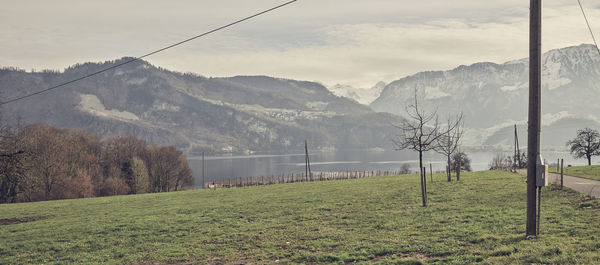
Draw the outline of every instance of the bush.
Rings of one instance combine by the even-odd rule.
[[[409,174],[411,173],[410,169],[410,165],[408,164],[402,164],[400,170],[399,174]]]
[[[471,161],[468,157],[466,153],[462,152],[457,152],[457,153],[453,155],[452,160],[451,170],[455,172],[457,171],[457,168],[460,163],[460,167],[461,171],[465,171],[470,172],[472,171],[471,164],[470,166]]]

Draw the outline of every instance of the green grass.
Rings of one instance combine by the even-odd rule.
[[[525,176],[497,171],[463,174],[460,182],[447,183],[440,174],[429,188],[430,207],[420,208],[420,191],[418,177],[414,175],[339,181],[287,184],[256,187],[123,196],[4,205],[0,205],[0,219],[9,224],[0,225],[0,264],[101,264],[204,263],[301,263],[338,263],[359,262],[389,264],[468,264],[480,262],[484,264],[546,263],[563,264],[600,264],[600,204],[572,191],[547,188],[543,190],[542,236],[534,240],[525,240]]]
[[[596,180],[600,180],[600,165],[593,165],[589,166],[581,166],[563,167],[563,172],[565,175],[574,176],[590,179]],[[560,173],[561,172],[554,167],[553,168],[549,168],[549,171],[552,172],[556,173]]]

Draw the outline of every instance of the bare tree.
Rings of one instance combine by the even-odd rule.
[[[453,121],[450,117],[447,121],[445,133],[440,136],[437,140],[435,151],[443,155],[447,158],[447,181],[451,183],[451,157],[457,150],[460,145],[460,141],[462,137],[463,133],[462,127],[463,121],[463,116],[461,112]],[[452,125],[454,128],[452,129]],[[458,175],[457,178],[458,181]]]
[[[185,157],[182,152],[171,146],[163,147],[158,147],[151,145],[150,147],[149,158],[147,161],[148,173],[152,186],[153,192],[163,192],[176,191],[193,185],[193,175]]]
[[[88,197],[177,190],[191,187],[194,181],[192,172],[183,153],[171,146],[166,147],[148,146],[145,142],[134,137],[115,137],[104,140],[97,136],[82,130],[62,130],[41,123],[13,129],[0,125],[0,203]]]
[[[427,207],[427,195],[426,178],[423,173],[423,153],[437,148],[437,142],[440,137],[448,132],[453,130],[458,126],[458,122],[449,126],[447,130],[441,131],[436,111],[429,113],[419,108],[417,95],[417,91],[415,88],[414,99],[414,104],[408,105],[406,111],[409,118],[404,120],[401,124],[395,126],[400,132],[392,141],[398,151],[408,149],[418,152],[419,156],[419,165],[421,180],[421,186],[423,207]]]
[[[567,144],[570,148],[571,153],[573,154],[575,158],[580,158],[584,157],[588,160],[588,165],[591,165],[591,157],[594,156],[600,155],[600,134],[597,130],[589,128],[585,128],[577,131],[577,136],[573,139],[568,141]]]
[[[25,169],[24,170],[24,165],[27,155],[22,146],[23,144],[20,137],[18,137],[17,132],[7,128],[0,127],[0,203],[8,203],[17,202],[19,194],[21,191],[22,182]]]
[[[61,198],[62,188],[66,179],[68,168],[64,162],[65,152],[66,133],[62,130],[43,124],[35,124],[25,128],[26,147],[31,153],[26,177],[28,182],[39,194],[33,196],[35,200],[48,200]]]
[[[150,182],[147,168],[143,160],[137,157],[133,157],[131,161],[132,169],[134,184],[132,191],[137,194],[144,193],[148,192],[150,186]]]
[[[488,164],[490,170],[511,170],[512,168],[513,163],[511,159],[511,156],[505,156],[505,155],[501,153],[497,153],[492,159],[492,161]]]

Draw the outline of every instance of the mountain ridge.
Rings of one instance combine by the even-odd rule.
[[[383,87],[380,96],[367,106],[315,82],[260,76],[206,77],[192,73],[182,73],[155,66],[145,61],[139,61],[111,70],[77,83],[5,107],[3,113],[14,123],[20,121],[25,123],[44,122],[63,128],[85,128],[105,136],[133,134],[150,142],[165,145],[174,145],[192,155],[204,152],[215,154],[265,152],[285,152],[302,149],[305,138],[316,149],[347,148],[391,148],[389,139],[395,135],[393,125],[399,122],[404,114],[402,105],[412,100],[415,88],[425,107],[436,107],[441,115],[463,112],[466,118],[466,134],[464,143],[468,146],[508,146],[511,140],[497,136],[514,124],[526,124],[528,83],[528,59],[519,59],[502,63],[482,62],[460,66],[444,71],[424,71],[394,81]],[[545,126],[564,133],[549,133],[550,137],[541,137],[555,144],[564,142],[567,132],[551,126],[547,119],[567,121],[571,129],[588,125],[595,127],[600,119],[600,109],[595,100],[600,92],[600,56],[593,45],[584,44],[545,52],[543,58],[543,110]],[[35,92],[123,62],[132,58],[125,58],[97,63],[88,62],[72,65],[61,71],[30,72],[9,67],[0,68],[0,86],[4,98],[9,99]]]
[[[284,152],[303,149],[304,140],[308,139],[313,149],[342,148],[363,148],[386,147],[393,132],[389,125],[401,120],[394,115],[374,113],[368,106],[361,105],[351,100],[333,95],[319,83],[261,76],[207,77],[195,74],[173,72],[150,64],[144,61],[137,61],[52,91],[14,103],[3,110],[9,121],[27,123],[45,122],[63,128],[84,128],[106,137],[118,135],[123,136],[132,134],[150,142],[162,145],[173,145],[193,155],[204,151],[210,154],[268,152]],[[61,72],[55,71],[27,72],[5,67],[0,72],[0,82],[4,99],[16,98],[78,77],[88,73],[116,65],[129,58],[99,63],[84,63],[71,66]]]
[[[380,96],[369,106],[376,111],[393,113],[397,115],[404,115],[404,110],[398,106],[413,100],[415,88],[421,101],[421,105],[433,110],[435,105],[440,113],[457,113],[462,111],[466,118],[465,126],[471,130],[473,135],[482,134],[487,129],[502,123],[522,123],[527,121],[528,91],[528,59],[518,59],[499,64],[490,62],[481,62],[469,65],[461,65],[447,71],[429,71],[421,72],[393,81],[385,87]],[[591,124],[600,117],[600,106],[595,102],[600,90],[600,56],[595,46],[587,44],[551,50],[542,55],[542,115],[555,115],[562,113],[586,120]],[[467,142],[474,145],[492,142],[483,140]],[[580,124],[585,127],[586,122]]]

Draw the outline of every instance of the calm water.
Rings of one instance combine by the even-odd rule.
[[[260,155],[236,156],[205,157],[205,178],[207,182],[231,178],[255,176],[265,176],[305,172],[305,158],[303,153],[275,155],[264,154]],[[403,151],[342,150],[326,152],[310,152],[311,172],[351,171],[366,171],[387,170],[394,171],[399,169],[402,164],[409,164],[412,171],[418,171],[418,156],[415,152]],[[487,170],[490,162],[496,153],[492,152],[467,152],[471,162],[471,166],[474,171]],[[575,160],[567,152],[545,151],[542,156],[550,163],[555,163],[558,158],[565,158],[565,164],[578,165],[586,164],[584,159]],[[445,171],[445,161],[443,157],[437,154],[432,153],[424,155],[424,161],[428,171],[430,162],[434,171]],[[201,183],[202,166],[201,157],[189,157],[189,163],[194,173],[197,183]],[[509,155],[508,151],[505,155]]]

